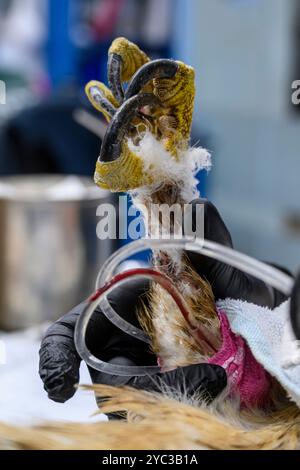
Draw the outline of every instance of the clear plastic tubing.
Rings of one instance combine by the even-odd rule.
[[[119,249],[105,262],[98,275],[96,283],[97,293],[89,299],[88,303],[77,322],[75,332],[75,344],[80,357],[90,366],[99,371],[110,374],[124,376],[136,376],[151,375],[160,371],[160,367],[152,366],[134,366],[130,367],[106,363],[95,357],[88,349],[85,342],[86,331],[89,321],[95,310],[99,306],[103,314],[114,324],[128,334],[144,342],[150,342],[145,333],[122,319],[110,305],[106,296],[118,285],[128,282],[128,278],[120,279],[117,283],[109,284],[118,266],[129,257],[149,249],[155,251],[176,249],[200,253],[205,256],[218,260],[256,277],[276,289],[289,296],[292,290],[294,282],[293,278],[275,268],[244,254],[214,242],[194,237],[184,237],[177,240],[163,240],[141,239],[133,242]],[[159,278],[154,280],[150,273],[147,275],[135,274],[129,278],[148,278],[159,282]]]

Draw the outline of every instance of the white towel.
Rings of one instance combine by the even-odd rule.
[[[247,342],[256,360],[273,376],[277,379],[286,390],[293,401],[295,401],[300,409],[300,342],[296,340],[291,328],[289,311],[290,307],[290,301],[288,300],[273,310],[243,301],[230,299],[217,302],[217,307],[226,313],[233,332],[243,337]]]

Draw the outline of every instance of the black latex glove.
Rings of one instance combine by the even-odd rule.
[[[194,268],[201,276],[206,278],[210,282],[216,299],[223,299],[227,297],[248,301],[263,306],[274,308],[282,303],[286,299],[285,295],[256,278],[226,264],[193,252],[188,252],[188,257]],[[193,219],[192,230],[196,233],[196,212],[198,203],[204,205],[204,238],[218,243],[231,248],[233,247],[231,236],[216,207],[209,201],[205,199],[197,199],[192,202],[193,210]],[[287,270],[276,265],[277,268],[291,275]],[[184,233],[189,236],[188,226]]]
[[[82,309],[82,304],[49,328],[42,343],[40,354],[40,374],[50,398],[56,401],[65,401],[75,393],[74,384],[79,382],[79,369],[80,359],[75,348],[73,337],[76,320]],[[255,278],[225,264],[203,256],[199,254],[189,252],[188,256],[197,272],[208,279],[212,286],[215,297],[220,298],[230,297],[245,300],[273,308],[286,299],[283,295]],[[125,334],[114,326],[103,316],[95,312],[90,322],[87,333],[87,345],[94,355],[106,361],[127,365],[156,365],[156,359],[149,351],[146,344]],[[200,388],[207,390],[213,398],[224,386],[226,382],[225,372],[219,367],[203,365],[192,366],[152,377],[132,377],[127,378],[105,374],[90,370],[93,382],[117,385],[128,385],[144,389],[157,390],[157,383],[162,380],[169,385],[177,387],[185,383],[181,378],[186,377],[186,388],[192,392]],[[136,316],[136,308],[139,297],[143,297],[149,286],[147,282],[140,283],[116,289],[109,297],[113,306],[118,313],[135,326],[139,326]],[[223,221],[214,205],[207,200],[199,199],[192,202],[195,217],[197,204],[204,204],[205,209],[204,214],[205,223],[204,234],[205,238],[232,247],[231,237]]]
[[[49,397],[54,401],[63,402],[72,397],[75,392],[74,385],[79,382],[79,371],[80,359],[76,351],[73,338],[76,321],[84,306],[81,304],[49,328],[42,342],[40,353],[40,374]],[[125,385],[149,391],[159,391],[163,384],[191,395],[195,392],[203,392],[208,399],[213,399],[226,385],[227,380],[225,371],[219,366],[204,364],[200,364],[177,369],[166,373],[142,377],[124,377],[105,374],[89,368],[91,376],[93,382],[118,386]],[[126,365],[156,365],[156,357],[150,352],[147,344],[128,335],[114,326],[104,315],[96,311],[92,317],[87,330],[86,340],[87,346],[94,355],[105,361]],[[119,314],[129,322],[138,327],[139,325],[136,315],[136,308],[141,298],[146,302],[145,293],[149,288],[149,282],[131,281],[128,285],[117,288],[109,296],[110,303]]]
[[[291,321],[294,332],[295,335],[298,340],[300,340],[300,272],[299,272],[296,277],[295,283],[292,291],[291,300]]]

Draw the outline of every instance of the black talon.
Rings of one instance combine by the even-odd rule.
[[[122,67],[122,57],[115,53],[110,53],[108,60],[108,80],[109,86],[113,94],[119,103],[120,105],[124,99],[124,92],[121,79]]]
[[[153,95],[144,93],[133,97],[126,101],[116,112],[108,127],[104,138],[102,144],[99,159],[102,162],[110,162],[114,161],[120,157],[122,142],[128,130],[128,128],[132,120],[136,115],[140,108],[149,105],[161,105],[160,101]]]
[[[116,112],[116,109],[108,99],[103,95],[102,91],[99,87],[95,86],[93,86],[89,89],[89,93],[92,99],[101,106],[102,109],[111,117],[113,117]]]
[[[298,340],[300,340],[300,272],[299,272],[296,278],[296,280],[292,291],[290,308],[291,320],[292,325],[295,335]]]
[[[140,68],[134,75],[129,83],[128,87],[125,93],[125,100],[126,100],[139,93],[142,88],[150,81],[156,78],[173,78],[176,74],[178,70],[178,64],[176,61],[168,59],[159,59],[147,63]]]

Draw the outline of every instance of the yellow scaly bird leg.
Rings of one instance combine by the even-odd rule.
[[[120,82],[127,81],[134,75],[125,93],[118,86],[118,80],[112,83],[113,93],[101,86],[105,98],[117,108],[118,100],[115,95],[116,89],[119,96],[125,95],[125,101],[119,109],[122,114],[124,106],[130,111],[127,101],[141,94],[145,95],[145,91],[151,90],[154,96],[159,99],[150,110],[152,122],[156,123],[152,128],[155,138],[160,139],[172,158],[178,159],[181,151],[187,150],[189,142],[195,94],[194,75],[194,70],[190,67],[181,62],[170,61],[166,60],[149,62],[149,58],[135,45],[124,38],[118,38],[113,43],[109,51],[110,60],[109,73],[114,72]],[[135,108],[136,116],[131,115],[131,123],[127,122],[127,134],[122,132],[122,144],[106,137],[110,144],[104,145],[105,149],[100,156],[96,166],[95,181],[99,186],[116,191],[125,191],[135,189],[142,186],[153,184],[153,177],[145,171],[142,159],[130,150],[127,143],[128,134],[132,132],[132,123],[138,128],[139,117],[138,113],[143,106]],[[123,127],[124,113],[121,120],[119,114],[113,118],[113,125]],[[106,110],[98,105],[98,109],[107,116]],[[91,89],[88,85],[87,92]],[[108,133],[112,132],[109,127]],[[117,74],[115,67],[117,63]],[[131,90],[133,96],[129,95]],[[126,96],[128,90],[129,96]]]
[[[195,91],[195,74],[193,68],[181,62],[177,62],[178,66],[178,70],[174,78],[162,79],[158,78],[154,80],[154,95],[158,97],[167,110],[167,114],[163,115],[159,120],[165,149],[178,159],[178,152],[186,150],[189,144],[194,107]]]

